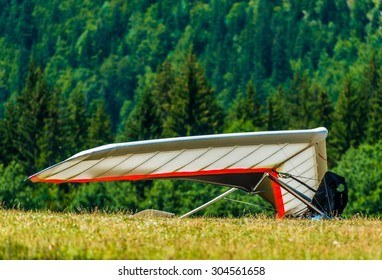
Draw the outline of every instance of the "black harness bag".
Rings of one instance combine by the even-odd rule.
[[[343,212],[348,202],[348,187],[346,183],[345,178],[339,175],[329,171],[327,171],[324,176],[315,195],[313,196],[312,203],[313,205],[324,212],[330,217],[336,217],[340,216]]]

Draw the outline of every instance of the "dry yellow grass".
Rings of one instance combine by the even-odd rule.
[[[292,220],[286,219],[280,220],[262,217],[251,217],[231,219],[219,218],[190,218],[181,220],[177,218],[133,218],[126,214],[114,214],[96,213],[80,214],[0,210],[0,259],[149,259],[153,260],[180,259],[272,259],[308,260],[315,259],[382,259],[382,221],[378,219],[355,219],[326,221]]]

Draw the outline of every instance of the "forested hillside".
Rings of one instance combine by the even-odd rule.
[[[229,132],[311,128],[322,126],[328,127],[328,159],[330,168],[347,177],[350,185],[350,204],[346,212],[379,215],[382,210],[382,140],[382,20],[382,8],[378,0],[251,0],[247,1],[217,0],[186,1],[182,0],[113,0],[109,1],[71,0],[0,0],[0,206],[26,209],[77,210],[103,209],[112,210],[139,210],[148,207],[177,212],[188,210],[225,189],[193,183],[163,181],[95,183],[83,185],[65,184],[60,185],[34,184],[24,181],[26,177],[81,150],[112,142]],[[238,215],[261,210],[263,206],[244,206],[223,201],[204,214]],[[239,199],[254,202],[253,197]]]

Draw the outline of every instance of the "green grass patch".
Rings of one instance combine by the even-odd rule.
[[[382,259],[382,221],[378,219],[359,218],[328,221],[318,221],[287,219],[280,220],[266,217],[222,218],[134,218],[125,213],[112,214],[104,213],[87,213],[83,214],[40,212],[27,212],[11,210],[0,210],[0,259],[108,259],[139,260],[143,259],[156,260],[181,259],[262,259],[271,260],[275,259],[306,260],[329,259]]]

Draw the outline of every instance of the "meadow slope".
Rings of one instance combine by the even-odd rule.
[[[11,210],[0,210],[0,259],[153,259],[157,260],[176,259],[282,259],[302,260],[319,259],[382,259],[382,221],[378,219],[367,219],[363,218],[329,221],[318,221],[285,219],[281,220],[263,217],[223,218],[189,218],[181,220],[177,218],[133,218],[127,214],[86,213],[82,214],[42,212],[27,212]]]

